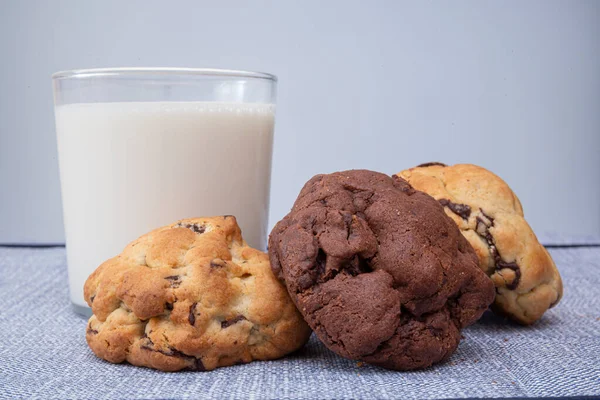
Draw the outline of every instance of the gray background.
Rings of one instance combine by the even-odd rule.
[[[528,219],[538,234],[554,232],[578,236],[600,234],[600,1],[454,2],[352,1],[18,1],[0,0],[0,243],[61,243],[63,236],[50,75],[60,69],[117,66],[169,66],[214,67],[268,71],[280,77],[270,216],[272,225],[287,212],[303,183],[314,174],[350,168],[367,168],[392,173],[425,161],[470,162],[486,166],[509,182],[521,199]]]

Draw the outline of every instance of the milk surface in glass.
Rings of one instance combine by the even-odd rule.
[[[113,102],[60,105],[56,107],[56,120],[71,299],[76,305],[86,306],[83,296],[83,285],[88,276],[104,261],[119,254],[128,243],[150,230],[183,218],[231,214],[237,217],[245,239],[250,245],[265,250],[266,242],[274,116],[274,106],[270,104],[250,104],[203,102]]]

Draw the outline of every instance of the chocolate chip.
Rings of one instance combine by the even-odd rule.
[[[91,324],[91,323],[88,324],[87,333],[90,334],[98,334],[98,331],[94,329],[92,329]]]
[[[90,303],[93,303],[94,299],[95,299],[96,295],[94,295],[90,297]]]
[[[242,315],[238,315],[232,319],[223,321],[221,323],[221,328],[224,329],[236,323],[247,319]]]
[[[416,193],[416,190],[403,178],[397,175],[392,175],[392,179],[394,180],[394,186],[402,192],[410,196]]]
[[[153,341],[146,337],[146,342],[140,346],[141,349],[149,351],[157,352],[166,356],[179,358],[188,360],[192,362],[192,364],[186,368],[195,371],[205,371],[205,368],[201,360],[201,359],[186,354],[180,351],[175,348],[170,346],[166,349],[155,349]]]
[[[170,311],[174,310],[173,309],[173,304],[171,303],[167,303],[169,302],[165,303],[165,309],[169,310]]]
[[[206,228],[205,226],[199,226],[195,224],[194,224],[190,226],[192,227],[188,227],[191,229],[196,233],[201,234],[205,232]]]
[[[493,227],[494,225],[494,218],[488,215],[480,208],[480,211],[483,216],[488,220],[489,220],[489,227]]]
[[[168,276],[163,279],[165,279],[171,282],[170,285],[171,288],[178,288],[181,284],[181,276],[177,275],[171,275],[173,276]]]
[[[494,218],[488,215],[480,208],[480,211],[483,217],[477,216],[476,219],[477,223],[476,227],[476,231],[479,236],[485,239],[489,247],[491,255],[494,260],[495,266],[495,270],[499,271],[503,269],[509,269],[515,272],[515,279],[510,283],[506,283],[506,288],[510,290],[514,290],[519,286],[521,275],[521,271],[519,265],[515,262],[507,262],[503,261],[497,248],[493,237],[488,228],[494,227]],[[497,287],[496,290],[498,292]]]
[[[152,340],[145,334],[142,337],[143,340],[144,338],[144,342],[140,345],[140,348],[145,350],[152,351],[158,351],[154,348],[154,344]]]
[[[196,371],[200,371],[201,372],[206,371],[205,367],[203,364],[202,360],[199,358],[195,358],[195,361],[193,367],[189,367],[189,369]]]
[[[488,226],[485,222],[481,217],[477,216],[476,219],[476,232],[481,236],[485,236],[487,232]]]
[[[183,354],[177,350],[173,348],[169,347],[166,350],[162,349],[158,349],[156,348],[154,343],[149,337],[145,336],[141,338],[145,339],[144,343],[140,345],[140,348],[146,350],[160,353],[167,356],[175,356],[180,357],[179,353]]]
[[[210,263],[210,267],[215,268],[221,268],[225,267],[226,262],[220,259],[213,259]]]
[[[454,213],[461,217],[462,219],[466,220],[470,217],[471,211],[471,207],[465,204],[461,204],[455,203],[447,199],[440,199],[439,202],[442,206],[447,207]]]
[[[507,289],[511,290],[515,290],[517,288],[520,281],[521,275],[520,267],[514,262],[506,263],[508,262],[501,261],[496,263],[496,270],[508,269],[513,270],[515,274],[515,278],[511,283],[506,285]]]
[[[169,353],[165,355],[175,356],[173,357],[187,358],[192,357],[180,351],[173,347],[169,346],[167,352]]]
[[[206,231],[206,227],[204,225],[192,224],[184,224],[180,223],[175,227],[181,227],[189,229],[198,234],[201,234],[205,232]]]
[[[233,215],[224,215],[223,217],[224,219],[233,218]]]
[[[418,165],[417,164],[417,168],[423,167],[438,166],[446,167],[447,165],[443,163],[439,162],[427,162],[429,163],[425,163]]]
[[[189,323],[193,326],[195,325],[196,317],[195,315],[196,311],[197,304],[195,301],[190,307],[188,318]]]

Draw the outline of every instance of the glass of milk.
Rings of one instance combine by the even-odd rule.
[[[276,76],[264,73],[212,69],[136,68],[67,70],[53,75],[56,127],[66,242],[70,296],[76,312],[91,314],[83,297],[83,286],[88,276],[104,261],[119,254],[127,244],[148,231],[183,218],[235,214],[248,244],[264,250],[266,246],[276,86]]]

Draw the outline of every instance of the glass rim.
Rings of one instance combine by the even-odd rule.
[[[189,76],[228,77],[259,79],[269,80],[273,82],[277,82],[277,77],[272,74],[262,72],[258,72],[239,70],[204,68],[155,67],[117,67],[115,68],[102,68],[80,69],[66,70],[57,72],[52,75],[53,80],[80,78],[107,77],[112,76],[146,76],[155,75],[172,76],[176,75]]]

